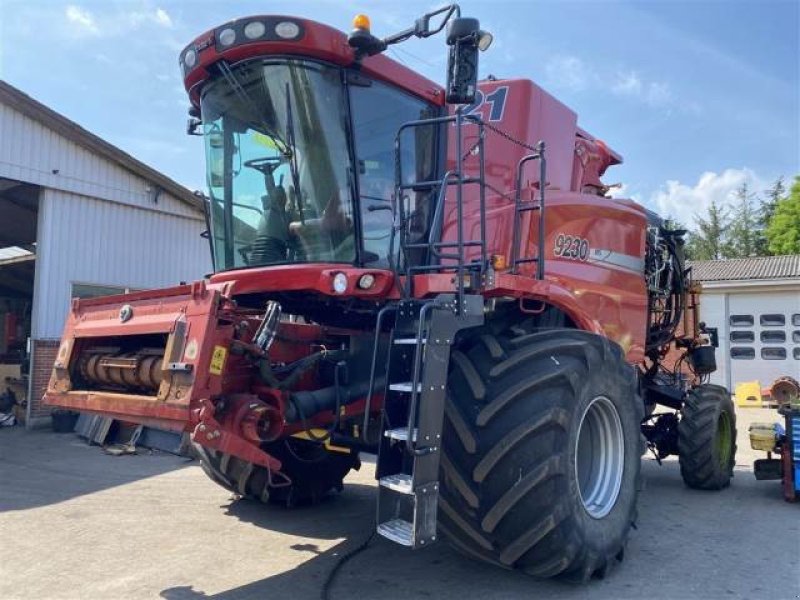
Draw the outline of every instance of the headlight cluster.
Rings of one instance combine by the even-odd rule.
[[[209,45],[215,45],[217,51],[223,51],[239,45],[253,42],[274,41],[297,41],[303,37],[304,31],[301,23],[280,18],[262,18],[244,19],[226,24],[215,30],[213,36],[199,45],[191,44],[180,54],[180,65],[185,75],[199,64],[199,52]]]
[[[299,39],[303,32],[300,24],[293,21],[265,18],[261,19],[243,20],[225,25],[216,31],[215,36],[218,50],[226,49],[239,44],[258,41],[293,41]]]

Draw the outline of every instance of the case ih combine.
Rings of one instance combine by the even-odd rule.
[[[348,471],[359,467],[359,452],[377,453],[378,533],[407,547],[426,547],[442,535],[467,555],[542,577],[557,576],[580,580],[602,575],[620,558],[635,515],[644,442],[660,457],[677,453],[685,482],[693,488],[720,489],[730,483],[735,449],[735,416],[727,390],[701,382],[715,368],[713,347],[697,322],[697,300],[682,255],[682,236],[634,201],[611,199],[601,176],[622,157],[578,126],[575,113],[527,79],[477,79],[477,57],[492,38],[454,5],[426,14],[407,30],[381,40],[370,33],[368,19],[360,15],[350,36],[310,20],[283,16],[261,16],[231,21],[197,38],[179,55],[191,104],[190,131],[201,127],[207,154],[209,236],[215,273],[190,285],[90,300],[74,299],[46,397],[49,404],[190,433],[203,468],[213,481],[242,496],[290,505],[314,502],[341,485]],[[445,30],[449,59],[445,89],[381,54],[391,44]]]

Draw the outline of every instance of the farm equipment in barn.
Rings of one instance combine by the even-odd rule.
[[[578,127],[576,114],[528,79],[477,79],[478,56],[492,37],[453,5],[418,18],[413,27],[384,39],[372,35],[367,17],[358,16],[350,36],[310,20],[277,15],[234,20],[199,36],[179,56],[191,104],[189,132],[203,131],[207,160],[209,233],[215,272],[205,280],[173,288],[73,301],[46,397],[50,404],[190,433],[202,467],[214,482],[245,497],[291,505],[312,502],[341,487],[346,473],[359,467],[359,452],[377,453],[378,533],[412,549],[428,546],[441,535],[470,556],[540,576],[582,580],[602,575],[620,558],[635,518],[644,440],[659,458],[677,453],[686,484],[701,489],[722,489],[731,479],[736,437],[734,410],[727,390],[702,382],[714,368],[714,333],[697,322],[698,297],[683,259],[682,234],[631,200],[612,199],[600,176],[623,159],[601,141]],[[412,37],[426,38],[445,29],[449,56],[446,88],[440,87],[383,55],[385,48]]]

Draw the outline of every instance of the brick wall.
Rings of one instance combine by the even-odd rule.
[[[30,413],[31,421],[34,422],[38,419],[49,417],[52,409],[42,404],[42,397],[46,390],[58,350],[60,340],[33,340],[33,362],[31,366],[31,384]]]

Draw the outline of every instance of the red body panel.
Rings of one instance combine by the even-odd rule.
[[[647,296],[643,273],[647,217],[642,207],[629,201],[611,199],[592,193],[580,193],[593,179],[591,169],[585,169],[577,148],[595,147],[596,142],[578,127],[575,113],[529,80],[499,80],[480,83],[484,101],[471,112],[521,143],[515,143],[488,129],[485,142],[486,196],[486,235],[489,254],[511,258],[517,163],[541,141],[545,142],[547,169],[545,223],[545,278],[553,285],[568,293],[577,301],[560,306],[577,322],[594,322],[599,330],[623,347],[631,363],[642,361],[647,321]],[[473,184],[464,188],[464,235],[467,240],[480,239],[479,187]],[[535,256],[538,237],[538,213],[523,214],[521,256]],[[576,259],[555,255],[558,235],[587,240],[587,255]],[[457,241],[456,191],[452,187],[447,193],[443,241]],[[523,199],[530,200],[538,194],[539,172],[536,161],[526,163],[523,180]],[[510,290],[534,296],[524,279],[534,277],[534,266],[521,267],[521,277],[508,276]],[[461,156],[476,145],[477,126],[467,125]],[[596,151],[604,168],[620,160],[603,146]],[[479,159],[475,154],[465,161],[466,176],[479,176]],[[501,88],[506,88],[503,111],[498,111],[489,99]],[[448,152],[448,170],[456,165],[455,135],[450,135]],[[467,248],[468,257],[478,258],[479,248]]]

